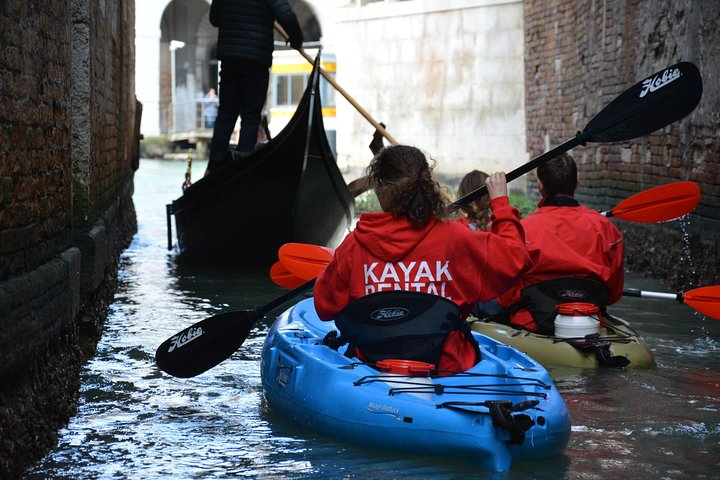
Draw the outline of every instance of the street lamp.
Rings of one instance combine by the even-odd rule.
[[[171,93],[172,123],[172,127],[173,131],[175,130],[176,120],[175,98],[176,94],[175,92],[176,86],[176,59],[175,54],[176,50],[183,48],[185,46],[185,42],[180,41],[176,40],[171,40],[169,46],[171,57]]]

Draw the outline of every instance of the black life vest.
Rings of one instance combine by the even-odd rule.
[[[607,286],[603,283],[597,280],[581,277],[559,277],[553,279],[545,280],[523,288],[521,292],[521,299],[501,312],[500,316],[522,309],[527,309],[531,314],[537,326],[536,332],[544,334],[554,334],[554,321],[557,314],[557,305],[564,303],[582,302],[595,304],[604,311],[610,296]]]
[[[442,297],[426,293],[402,291],[386,291],[368,295],[357,300],[346,306],[334,319],[340,334],[341,344],[350,343],[349,352],[354,352],[354,347],[358,348],[369,363],[389,359],[398,359],[419,361],[437,365],[443,344],[451,332],[460,330],[476,349],[477,358],[480,358],[479,346],[470,332],[468,324],[460,318],[460,309],[454,302]]]

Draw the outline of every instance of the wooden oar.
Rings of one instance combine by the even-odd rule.
[[[702,314],[720,320],[720,286],[708,286],[695,289],[685,292],[670,293],[647,291],[631,288],[624,289],[623,295],[633,297],[651,298],[670,299],[687,305]]]
[[[324,69],[320,68],[320,73],[352,106],[367,120],[392,144],[396,144],[398,143],[391,134],[362,107],[339,85],[331,75],[327,73]],[[274,25],[276,31],[287,41],[289,41],[289,36],[279,24],[276,21]],[[309,63],[314,64],[313,58],[302,48],[297,50]]]
[[[572,139],[509,173],[506,179],[510,181],[578,145],[583,145],[587,142],[611,142],[627,140],[648,134],[682,118],[694,110],[702,94],[702,81],[698,69],[691,63],[683,62],[656,73],[626,90],[596,115],[585,128]],[[162,370],[172,375],[189,377],[204,372],[231,355],[244,341],[255,322],[274,309],[290,301],[313,287],[313,279],[267,305],[251,310],[221,314],[202,321],[171,337],[158,347],[155,360]],[[483,186],[453,203],[456,208],[473,201],[485,194],[487,189]],[[223,349],[219,348],[217,342],[221,342]],[[217,316],[220,320],[210,322]],[[653,85],[651,90],[646,85]]]
[[[676,182],[649,189],[634,195],[621,202],[609,212],[601,212],[607,216],[633,222],[646,223],[654,223],[672,220],[688,214],[698,205],[701,197],[701,192],[698,186],[692,182]]]

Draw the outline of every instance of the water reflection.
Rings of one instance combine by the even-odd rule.
[[[477,471],[473,466],[453,459],[423,457],[373,450],[337,441],[304,429],[273,413],[264,402],[260,385],[260,350],[270,320],[257,322],[249,338],[231,358],[196,378],[181,380],[162,374],[154,365],[155,348],[164,340],[181,329],[219,311],[248,308],[269,302],[286,291],[271,283],[265,270],[177,264],[167,245],[164,205],[179,195],[186,163],[143,160],[136,178],[135,200],[140,230],[121,260],[119,287],[97,353],[83,369],[78,413],[62,432],[56,449],[28,474],[27,479],[163,478],[354,479],[411,479],[502,478],[517,479],[716,478],[720,461],[720,371],[718,365],[720,322],[699,316],[686,306],[664,300],[624,298],[612,312],[630,321],[651,347],[658,365],[655,369],[622,371],[557,368],[551,371],[569,407],[574,431],[565,454],[548,462],[518,462],[506,476]],[[630,277],[628,286],[649,290],[668,291],[658,282]],[[196,161],[195,169],[201,173],[205,166]]]

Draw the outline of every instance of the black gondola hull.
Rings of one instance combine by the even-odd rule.
[[[267,266],[276,261],[278,248],[289,241],[336,247],[351,228],[354,213],[354,201],[337,166],[328,143],[323,125],[316,67],[310,78],[307,89],[291,121],[275,138],[246,158],[226,162],[211,174],[188,188],[183,196],[172,202],[168,209],[168,215],[174,215],[180,259],[185,260],[253,266]]]

